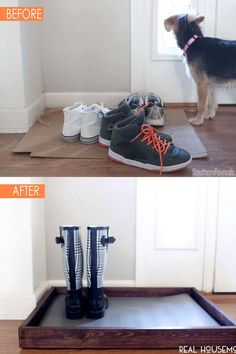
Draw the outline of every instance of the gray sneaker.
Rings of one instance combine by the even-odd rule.
[[[154,126],[160,127],[164,126],[165,122],[165,115],[164,104],[160,97],[153,93],[149,93],[145,98],[146,114],[147,124]]]
[[[133,112],[134,113],[136,114],[139,108],[142,108],[140,107],[144,106],[144,101],[142,95],[138,93],[134,93],[124,99],[119,105],[120,106],[122,106],[124,103],[125,102],[128,104]]]
[[[104,147],[109,147],[111,142],[112,132],[113,129],[116,123],[125,119],[133,116],[134,115],[129,105],[125,100],[123,104],[118,107],[118,108],[111,111],[106,114],[103,114],[101,128],[99,138],[99,144]]]
[[[132,122],[136,120],[136,123],[140,125],[146,124],[145,114],[144,113],[144,109],[140,110],[139,114],[134,114],[127,102],[124,102],[123,105],[112,111],[104,115],[103,114],[101,129],[99,139],[99,144],[104,147],[109,147],[111,143],[112,137],[112,133],[117,124],[128,125]],[[167,134],[161,133],[155,130],[155,133],[159,136],[164,140],[168,142],[172,142],[172,137]]]
[[[179,170],[184,168],[190,164],[192,160],[191,155],[183,149],[177,147],[172,143],[165,140],[157,132],[154,128],[149,125],[143,124],[143,113],[141,113],[128,123],[124,121],[118,122],[113,130],[111,143],[108,154],[111,159],[121,163],[148,170],[153,171],[165,172],[165,173]]]

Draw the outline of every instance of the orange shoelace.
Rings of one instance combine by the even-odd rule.
[[[170,147],[171,143],[161,139],[157,130],[151,126],[147,125],[148,124],[143,124],[140,133],[130,142],[133,142],[139,138],[143,135],[143,137],[140,142],[147,142],[147,146],[153,145],[152,146],[152,148],[159,154],[161,170],[160,171],[160,175],[162,175],[163,169],[163,155],[165,155]]]

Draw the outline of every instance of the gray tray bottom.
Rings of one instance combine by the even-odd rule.
[[[97,320],[92,320],[85,318],[78,320],[70,320],[65,317],[65,297],[62,295],[57,296],[47,310],[39,325],[42,327],[67,327],[90,328],[127,328],[148,329],[169,328],[208,327],[219,327],[220,325],[199,305],[187,294],[181,294],[179,295],[149,298],[147,297],[137,297],[131,298],[125,297],[109,298],[109,307],[104,318]]]

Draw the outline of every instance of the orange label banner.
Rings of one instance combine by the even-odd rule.
[[[0,198],[4,198],[23,199],[41,199],[45,198],[45,184],[0,184]]]
[[[0,7],[0,21],[18,21],[35,22],[39,22],[44,21],[44,7]]]

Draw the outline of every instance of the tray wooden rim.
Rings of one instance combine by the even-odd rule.
[[[205,345],[235,345],[236,341],[236,323],[228,316],[216,305],[194,288],[106,288],[105,291],[108,297],[149,297],[175,295],[184,293],[188,294],[212,317],[220,324],[220,327],[193,327],[174,329],[162,329],[112,328],[78,328],[68,327],[64,328],[52,327],[39,327],[37,324],[47,308],[58,294],[66,294],[66,288],[62,287],[52,287],[41,298],[36,307],[19,328],[19,343],[21,348],[30,349],[123,349],[130,348],[139,349],[177,348],[183,345],[199,347]]]

